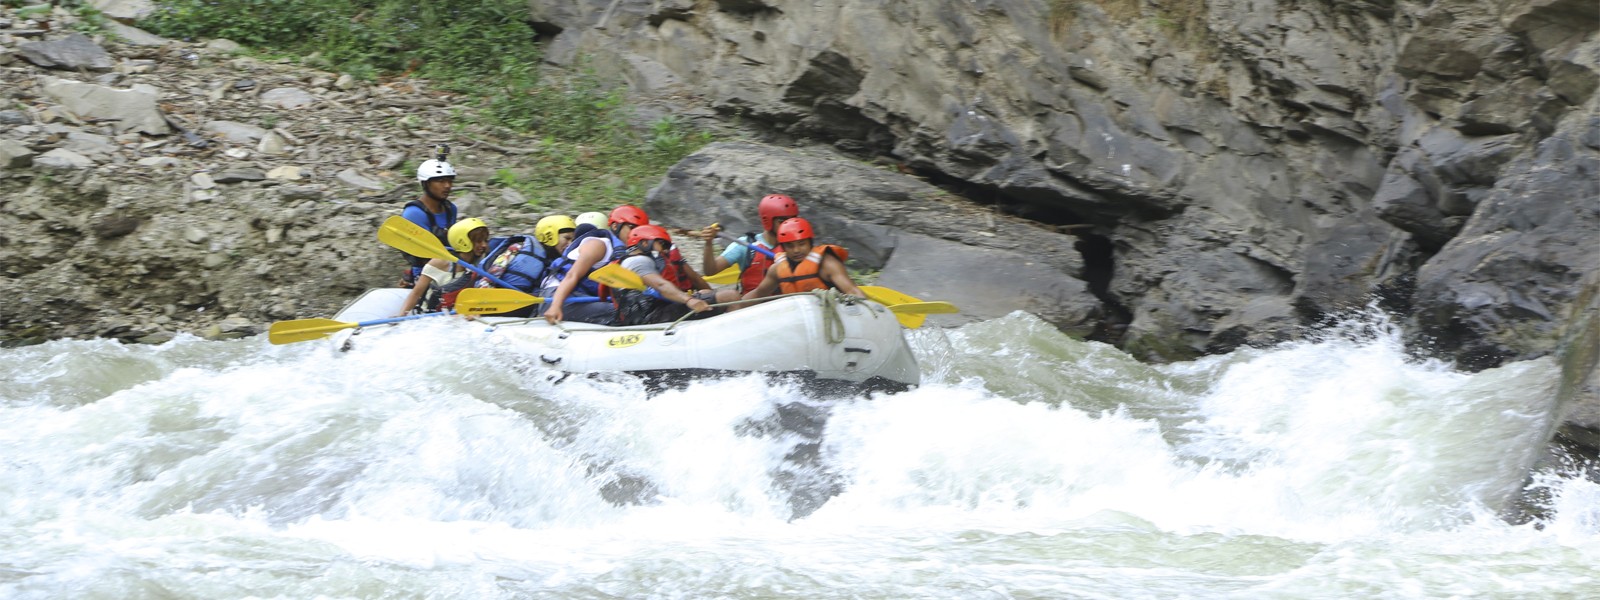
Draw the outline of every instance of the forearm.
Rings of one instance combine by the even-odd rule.
[[[705,239],[704,248],[702,256],[702,270],[706,273],[716,273],[727,266],[718,266],[717,262],[723,258],[715,251],[714,241],[711,238]]]
[[[569,271],[569,276],[565,277],[560,283],[551,298],[552,303],[558,305],[564,303],[565,299],[570,295],[577,284],[577,278],[570,275],[572,271]]]
[[[699,274],[691,269],[687,271],[691,284],[691,288],[695,290],[709,290],[713,287]]]
[[[402,316],[409,312],[417,306],[431,284],[433,280],[426,276],[419,276],[416,282],[403,303],[402,308],[397,316]]]

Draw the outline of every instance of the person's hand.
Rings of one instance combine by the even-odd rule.
[[[708,243],[712,242],[722,230],[719,223],[714,223],[692,234],[703,239]]]
[[[702,299],[692,295],[685,304],[694,312],[703,312],[710,309],[710,305]]]
[[[544,319],[549,323],[553,325],[558,325],[563,319],[563,314],[561,304],[552,304],[544,311],[543,315]]]

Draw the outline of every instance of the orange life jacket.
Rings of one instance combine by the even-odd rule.
[[[766,275],[769,268],[774,263],[774,259],[753,248],[758,247],[774,252],[774,256],[781,251],[773,248],[769,248],[761,241],[759,235],[752,235],[748,238],[752,246],[749,250],[751,257],[750,265],[741,274],[739,284],[739,292],[742,294],[758,287]]]
[[[835,287],[830,283],[824,281],[820,275],[820,265],[826,253],[831,253],[842,262],[848,258],[848,250],[840,246],[828,245],[814,246],[807,256],[797,264],[793,264],[786,260],[777,262],[777,271],[780,293],[794,293]]]

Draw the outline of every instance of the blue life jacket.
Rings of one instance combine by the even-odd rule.
[[[428,212],[425,206],[419,201],[414,200],[406,204],[402,210],[402,216],[411,222],[428,231],[437,237],[442,245],[449,248],[448,235],[448,230],[457,221],[457,207],[452,202],[444,201],[445,213],[441,215]],[[429,259],[425,257],[419,257],[402,252],[415,272],[420,272],[421,267],[427,263]],[[409,210],[414,207],[418,210],[414,212]]]
[[[489,239],[489,250],[485,257],[475,265],[489,272],[520,291],[536,294],[549,261],[545,247],[533,237],[523,234]],[[505,261],[503,266],[497,265],[495,261],[514,246],[518,246],[514,254]]]
[[[568,247],[567,252],[551,261],[547,270],[547,275],[542,287],[547,288],[559,286],[575,263],[581,243],[593,237],[606,241],[610,248],[609,254],[591,266],[591,270],[599,268],[611,262],[620,261],[626,251],[625,243],[609,229],[594,228],[575,238]],[[599,296],[600,285],[586,276],[577,284],[572,296]]]

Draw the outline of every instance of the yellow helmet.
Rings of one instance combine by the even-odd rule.
[[[575,222],[581,224],[589,224],[600,229],[605,229],[609,227],[608,218],[606,214],[599,212],[588,212],[579,214]]]
[[[470,233],[479,228],[487,228],[486,223],[478,218],[468,218],[459,221],[449,228],[447,237],[452,247],[459,252],[469,252],[473,250],[473,244],[470,238]]]
[[[556,247],[561,230],[572,230],[576,229],[576,223],[571,217],[564,215],[550,215],[538,220],[535,230],[535,237],[538,242],[546,246]]]

